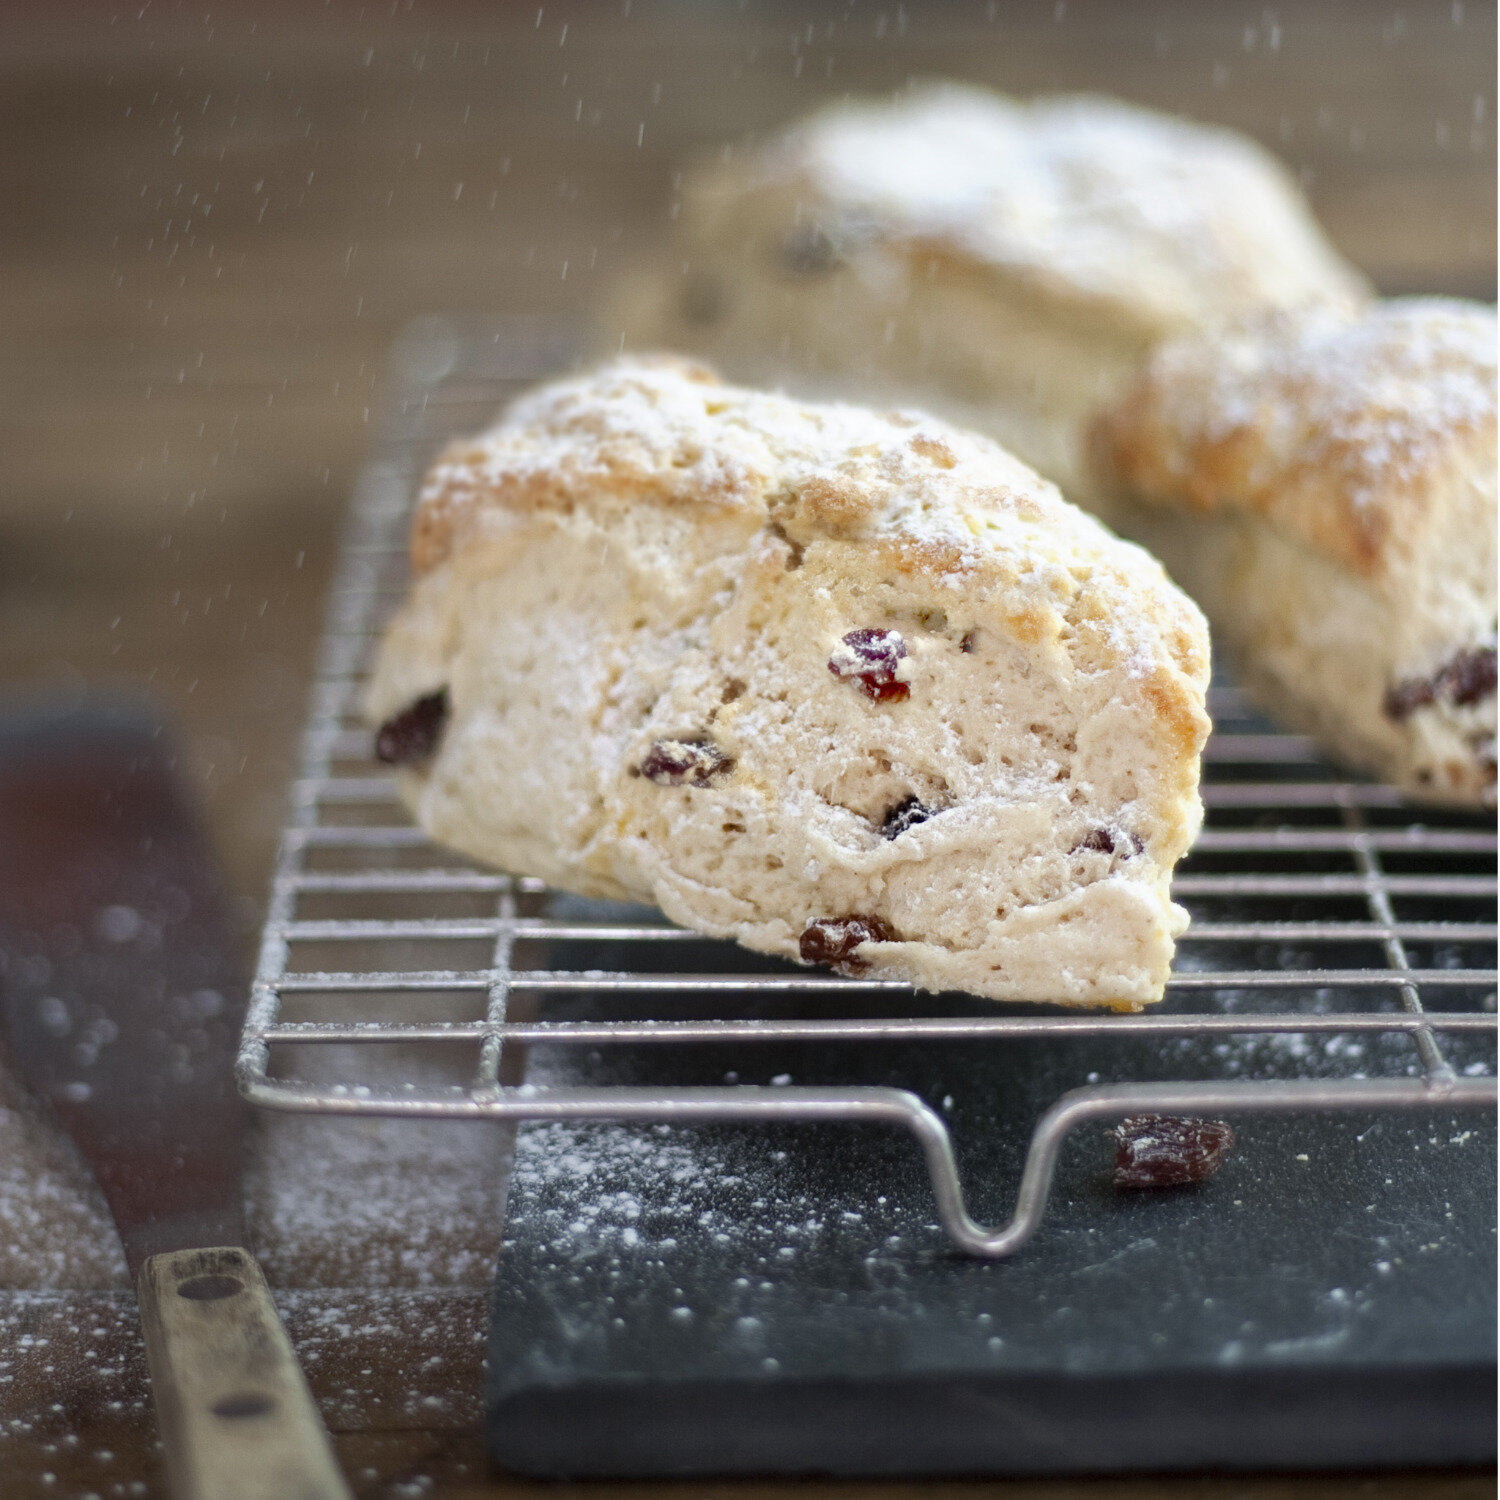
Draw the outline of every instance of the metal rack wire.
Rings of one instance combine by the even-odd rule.
[[[929,1166],[940,1222],[956,1245],[977,1256],[1006,1256],[1037,1229],[1062,1141],[1083,1121],[1136,1115],[1495,1107],[1496,1085],[1487,1050],[1495,1032],[1495,838],[1492,820],[1409,809],[1391,788],[1341,778],[1303,737],[1275,732],[1230,685],[1210,691],[1216,729],[1205,758],[1206,829],[1173,885],[1194,916],[1162,1008],[1139,1017],[1061,1013],[917,996],[901,983],[829,978],[671,928],[657,913],[557,896],[535,881],[475,868],[432,846],[403,818],[392,781],[373,763],[359,708],[363,671],[383,620],[405,588],[405,530],[415,483],[435,443],[481,426],[512,391],[560,367],[573,347],[567,332],[543,323],[456,325],[430,319],[407,330],[395,353],[382,443],[356,490],[332,591],[289,824],[282,840],[237,1071],[246,1098],[271,1109],[350,1115],[652,1121],[862,1121],[900,1125],[917,1138]],[[1020,1037],[1097,1037],[1119,1047],[1171,1038],[1323,1038],[1318,1065],[1295,1074],[1101,1083],[1064,1093],[1036,1123],[1010,1223],[987,1228],[967,1213],[948,1129],[937,1109],[905,1089],[849,1086],[535,1087],[523,1081],[528,1048],[636,1048],[695,1042],[815,1044],[958,1041],[995,1046]],[[1365,1049],[1338,1040],[1383,1038],[1373,1067]]]

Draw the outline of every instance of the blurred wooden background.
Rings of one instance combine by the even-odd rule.
[[[674,163],[693,146],[765,130],[833,93],[896,89],[912,76],[953,75],[1022,93],[1089,88],[1249,131],[1297,168],[1332,239],[1387,291],[1495,296],[1495,8],[1481,0],[1282,0],[954,0],[950,3],[600,0],[595,3],[440,3],[436,0],[11,1],[0,30],[0,689],[70,691],[107,679],[148,685],[184,723],[192,768],[251,930],[281,818],[332,535],[378,400],[383,352],[404,320],[431,311],[588,314],[611,275],[663,235]],[[1413,1496],[1494,1493],[1485,1475],[1400,1480],[1189,1482],[1176,1494]],[[370,1433],[344,1451],[368,1467],[371,1494],[383,1487],[443,1440],[417,1426],[406,1436]],[[1002,1486],[1006,1495],[1075,1495],[1090,1486]],[[1147,1481],[1109,1494],[1164,1493]]]

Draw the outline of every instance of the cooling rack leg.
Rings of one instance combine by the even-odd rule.
[[[1077,1090],[1064,1095],[1040,1118],[1032,1136],[1011,1222],[993,1230],[976,1223],[966,1210],[949,1133],[940,1118],[913,1096],[904,1096],[911,1106],[901,1111],[903,1122],[923,1147],[942,1227],[960,1248],[973,1255],[997,1259],[1011,1255],[1030,1239],[1042,1220],[1061,1146],[1071,1130],[1084,1123],[1141,1114],[1212,1117],[1228,1114],[1406,1108],[1497,1107],[1496,1083],[1491,1079],[1455,1080],[1451,1076],[1430,1081],[1394,1080],[1255,1082],[1168,1085],[1136,1084]]]

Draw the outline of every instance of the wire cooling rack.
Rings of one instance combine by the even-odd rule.
[[[414,489],[436,443],[481,428],[512,393],[567,363],[576,344],[566,331],[541,322],[462,324],[428,319],[407,329],[395,350],[380,446],[359,479],[336,571],[289,823],[282,839],[238,1068],[242,1092],[260,1107],[329,1114],[529,1120],[882,1122],[907,1128],[925,1153],[941,1225],[967,1253],[1006,1256],[1037,1229],[1063,1139],[1082,1122],[1130,1116],[1495,1107],[1495,846],[1494,819],[1408,808],[1391,788],[1347,779],[1321,761],[1311,740],[1274,731],[1229,684],[1210,689],[1215,731],[1205,755],[1206,828],[1174,881],[1174,895],[1194,913],[1163,1005],[1143,1016],[1076,1014],[917,994],[899,982],[830,978],[673,928],[656,912],[557,895],[538,882],[477,868],[428,843],[403,815],[392,780],[374,762],[359,708],[364,675],[379,629],[404,592],[406,531]],[[819,1043],[964,1041],[980,1047],[1039,1037],[1106,1039],[1113,1052],[1153,1045],[1164,1077],[1097,1083],[1064,1093],[1036,1122],[1010,1223],[984,1227],[967,1213],[950,1135],[940,1112],[914,1093],[892,1087],[737,1085],[664,1088],[526,1084],[525,1057],[535,1047],[605,1050],[715,1041],[746,1051],[768,1042],[801,1046],[815,1077]],[[1206,1042],[1222,1062],[1213,1077],[1172,1077],[1173,1040]]]

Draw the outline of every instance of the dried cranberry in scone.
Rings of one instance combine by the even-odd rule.
[[[828,667],[835,676],[851,682],[876,702],[904,700],[910,696],[906,644],[900,633],[893,630],[865,628],[847,632],[830,655]]]
[[[911,828],[929,819],[933,813],[933,809],[927,807],[914,794],[886,810],[881,826],[881,832],[884,838],[893,840]]]
[[[726,775],[733,770],[734,762],[714,743],[705,739],[689,740],[660,740],[654,741],[639,767],[640,774],[653,782],[665,785],[689,785],[702,788],[710,785],[713,777]]]
[[[1090,852],[1113,854],[1115,850],[1115,841],[1109,830],[1100,828],[1090,830],[1069,848],[1069,853]]]
[[[1118,853],[1125,859],[1144,852],[1144,843],[1138,835],[1127,830],[1096,828],[1090,830],[1070,847],[1068,853],[1093,852],[1113,855]]]
[[[1497,683],[1496,652],[1494,646],[1483,646],[1457,653],[1428,677],[1402,680],[1388,689],[1383,700],[1383,713],[1394,722],[1401,723],[1419,708],[1444,700],[1458,706],[1470,706],[1495,695]]]
[[[854,953],[861,943],[900,941],[897,935],[879,916],[852,916],[843,918],[816,919],[802,932],[799,944],[800,957],[806,962],[828,964],[848,975],[857,975],[869,969],[868,961]]]
[[[397,765],[420,765],[430,759],[435,752],[449,715],[448,693],[445,687],[417,699],[405,709],[386,719],[378,729],[375,742],[375,756],[383,763]]]

